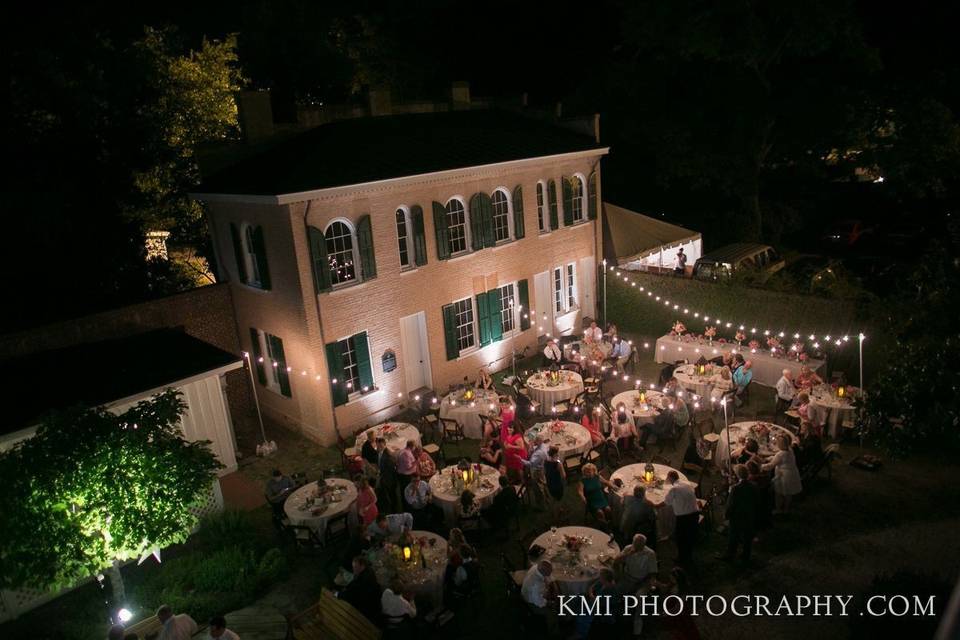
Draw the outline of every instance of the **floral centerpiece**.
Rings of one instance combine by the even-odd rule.
[[[708,342],[712,344],[712,341],[716,334],[716,327],[712,326],[707,326],[704,332],[704,337],[708,338]]]
[[[686,330],[685,326],[681,321],[676,321],[672,328],[671,332],[675,337],[679,338]]]
[[[564,433],[565,429],[565,425],[563,421],[559,420],[555,420],[550,426],[552,433],[556,434],[560,434]]]
[[[759,342],[756,340],[751,340],[748,345],[752,352],[757,350],[760,346]]]
[[[802,362],[806,362],[809,358],[809,356],[805,353],[802,352],[798,354],[798,361]]]
[[[397,433],[398,429],[395,425],[387,423],[383,425],[380,430],[380,435],[385,438],[389,439],[392,438],[396,438],[399,434]]]
[[[780,340],[774,336],[770,336],[766,342],[768,348],[770,349],[771,353],[775,354],[779,352],[781,347]]]
[[[795,358],[799,361],[801,355],[804,351],[804,344],[798,341],[793,344],[791,348],[792,353],[793,353]]]
[[[738,345],[739,346],[740,346],[742,342],[746,337],[743,331],[739,330],[738,330],[735,335],[735,339]]]
[[[577,552],[588,543],[588,539],[584,536],[565,535],[565,533],[563,544],[566,549],[572,552]]]

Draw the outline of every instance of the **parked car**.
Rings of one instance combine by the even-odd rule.
[[[693,272],[694,278],[705,280],[718,280],[728,278],[738,272],[752,273],[758,276],[761,281],[785,267],[785,262],[778,252],[768,245],[756,243],[736,243],[719,248],[704,255],[696,262]]]

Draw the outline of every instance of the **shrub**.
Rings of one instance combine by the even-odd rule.
[[[227,509],[205,516],[201,522],[199,528],[191,540],[199,547],[213,549],[234,546],[249,549],[255,549],[258,545],[256,532],[249,515],[245,512],[235,509]]]

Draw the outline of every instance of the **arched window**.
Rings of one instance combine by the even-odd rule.
[[[405,208],[401,207],[396,210],[395,215],[400,263],[402,269],[410,268],[413,264],[413,249],[411,240],[412,236],[410,229],[409,217]]]
[[[356,280],[356,261],[355,250],[356,244],[351,226],[346,222],[337,220],[329,224],[324,233],[327,255],[329,266],[330,284],[334,286]]]
[[[458,199],[454,198],[449,201],[446,206],[446,211],[448,234],[448,247],[450,256],[463,252],[467,250],[467,218],[464,204]]]
[[[585,188],[582,176],[575,176],[570,180],[571,196],[571,207],[573,222],[577,223],[584,220],[584,208],[583,210]]]
[[[545,216],[545,208],[544,187],[543,182],[538,182],[536,185],[536,198],[538,222],[538,229],[541,234],[547,231]]]
[[[243,243],[244,253],[243,258],[247,276],[247,284],[259,287],[262,283],[262,267],[259,262],[257,248],[256,233],[257,229],[254,225],[244,224],[243,229]]]
[[[503,191],[499,190],[493,192],[491,199],[492,209],[492,218],[494,229],[494,237],[496,242],[501,242],[510,238],[509,220],[509,202],[507,196]]]

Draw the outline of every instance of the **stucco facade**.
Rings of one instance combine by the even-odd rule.
[[[253,354],[250,327],[281,337],[289,379],[289,398],[261,384],[257,390],[263,411],[325,444],[335,440],[337,430],[344,435],[389,418],[409,402],[410,382],[405,367],[414,366],[404,348],[400,319],[423,311],[432,388],[439,391],[488,365],[494,371],[511,366],[511,350],[535,349],[540,335],[578,332],[582,317],[596,315],[596,256],[600,254],[600,219],[588,220],[583,202],[583,221],[564,227],[563,199],[558,196],[560,229],[539,233],[536,184],[553,179],[559,185],[563,177],[597,175],[595,199],[601,203],[599,160],[606,150],[598,149],[455,170],[274,198],[254,196],[205,196],[222,278],[232,283],[237,326],[243,348]],[[511,192],[522,185],[525,237],[513,240],[514,224],[511,220],[511,239],[495,246],[439,260],[431,203],[446,203],[455,196],[467,204],[474,193]],[[529,283],[529,308],[518,313],[536,312],[536,320],[527,331],[515,330],[503,339],[448,360],[445,344],[443,306],[523,279]],[[316,293],[307,226],[322,230],[337,218],[353,225],[363,215],[370,215],[377,277]],[[353,392],[348,402],[335,407],[324,346],[366,331],[374,388],[365,394]],[[271,285],[268,292],[242,283],[232,242],[231,225],[253,224],[262,227]],[[427,264],[413,268],[401,269],[395,214],[398,208],[422,206]],[[549,283],[553,268],[576,264],[576,307],[560,315],[536,308],[545,277]],[[388,349],[396,354],[396,368],[385,373],[380,360]]]

